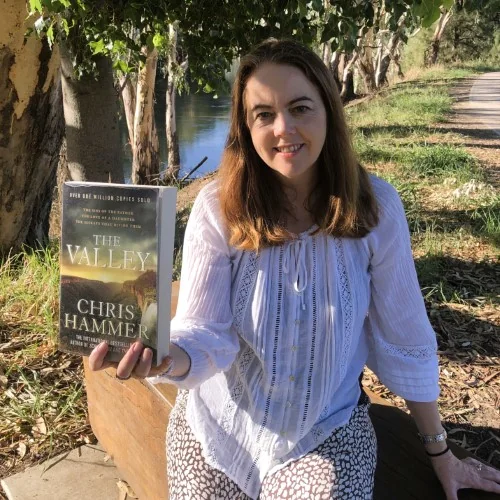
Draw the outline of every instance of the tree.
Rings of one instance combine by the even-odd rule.
[[[76,76],[71,60],[71,53],[64,42],[61,46],[61,72],[67,153],[67,174],[63,176],[63,180],[106,182],[123,182],[123,174],[121,158],[121,147],[118,123],[118,95],[114,87],[111,59],[100,55],[95,56],[95,73]]]
[[[155,47],[144,47],[143,51],[146,57],[145,63],[140,69],[138,75],[133,129],[134,135],[132,144],[133,148],[132,182],[135,184],[151,184],[154,178],[158,177],[159,173],[159,149],[157,132],[154,125],[153,102],[154,87],[157,65],[158,54]]]
[[[363,0],[358,2],[340,1],[324,5],[318,12],[318,17],[324,26],[321,30],[321,42],[324,47],[323,53],[327,58],[329,54],[327,47],[345,54],[348,62],[337,66],[337,81],[342,82],[341,95],[345,98],[350,94],[348,86],[352,80],[352,71],[356,68],[363,80],[366,91],[373,92],[386,83],[390,61],[398,62],[400,45],[407,40],[406,30],[420,24],[431,25],[439,16],[441,3],[432,0]],[[443,0],[442,4],[446,5],[454,0]],[[398,73],[402,71],[398,63]]]
[[[430,46],[425,55],[425,66],[429,67],[436,64],[438,57],[441,41],[444,31],[450,19],[453,14],[453,9],[441,8],[441,13],[434,31]]]
[[[3,3],[0,21],[0,253],[19,250],[23,244],[33,246],[46,243],[47,239],[50,210],[60,148],[64,130],[59,71],[59,54],[50,50],[47,40],[42,41],[35,38],[24,39],[25,30],[31,26],[25,23],[27,12],[24,0],[7,0]]]

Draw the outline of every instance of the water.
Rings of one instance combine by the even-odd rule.
[[[217,100],[207,94],[193,94],[176,96],[177,130],[180,146],[181,168],[180,177],[186,174],[193,168],[207,155],[207,160],[191,177],[198,177],[217,169],[224,146],[229,127],[230,101],[230,96],[220,96]],[[160,84],[156,86],[155,118],[159,137],[161,171],[167,167],[167,148],[165,132],[165,91]],[[130,179],[132,160],[131,149],[128,143],[128,134],[126,124],[123,119],[121,126],[122,132],[122,141],[125,147],[124,162],[125,179]]]

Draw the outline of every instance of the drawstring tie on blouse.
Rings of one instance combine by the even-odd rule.
[[[306,288],[308,283],[308,279],[306,263],[306,248],[307,240],[303,240],[299,238],[299,239],[289,242],[285,248],[283,262],[283,271],[290,276],[291,282],[294,290],[300,294],[301,306],[302,310],[306,310],[304,295],[303,293]]]

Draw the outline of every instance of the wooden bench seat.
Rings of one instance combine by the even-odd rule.
[[[140,500],[165,500],[169,499],[166,474],[165,437],[169,414],[175,400],[176,388],[166,384],[154,386],[145,381],[133,379],[122,381],[115,378],[114,368],[98,372],[91,372],[85,359],[85,374],[90,422],[94,433],[102,446],[113,459],[123,477],[135,491]],[[418,439],[415,425],[410,416],[368,392],[372,401],[371,416],[377,435],[379,445],[374,500],[445,500],[444,494]],[[460,500],[499,500],[499,495],[468,490],[459,493]],[[471,454],[450,442],[450,447],[456,455],[462,458]],[[178,288],[176,284],[173,295],[172,310],[176,307]]]

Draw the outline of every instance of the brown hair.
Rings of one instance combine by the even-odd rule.
[[[222,213],[229,230],[230,244],[243,250],[258,250],[265,246],[278,245],[294,236],[282,225],[282,216],[288,204],[283,187],[275,172],[264,163],[254,148],[246,119],[244,92],[248,79],[256,69],[265,63],[283,64],[297,67],[315,85],[321,96],[327,115],[327,132],[325,142],[317,162],[318,168],[317,184],[308,197],[307,206],[320,230],[334,236],[363,237],[378,223],[378,210],[367,171],[356,161],[337,88],[332,76],[320,58],[309,49],[294,41],[270,39],[262,43],[241,59],[232,93],[232,111],[229,132],[219,171],[220,195]]]

